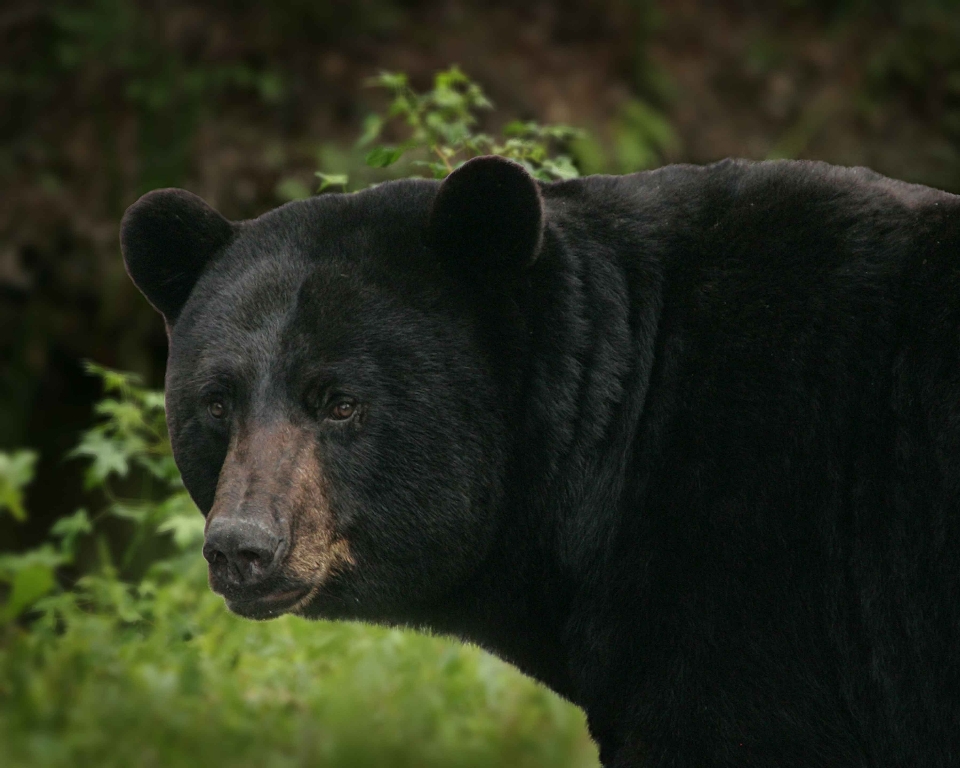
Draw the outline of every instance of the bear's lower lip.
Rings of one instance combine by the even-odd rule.
[[[307,586],[250,599],[225,599],[226,605],[232,612],[248,618],[271,618],[279,616],[297,605],[311,591],[311,587]]]

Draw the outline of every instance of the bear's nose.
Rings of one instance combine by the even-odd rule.
[[[206,533],[203,554],[209,564],[213,577],[239,585],[250,586],[266,578],[271,572],[277,560],[277,553],[281,540],[260,524],[247,520],[232,520],[228,518],[218,518],[211,523]]]

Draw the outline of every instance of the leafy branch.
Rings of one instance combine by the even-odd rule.
[[[587,135],[581,129],[560,125],[544,126],[532,121],[513,121],[504,127],[500,138],[478,131],[479,114],[494,107],[479,85],[455,66],[435,74],[432,89],[421,94],[413,89],[406,74],[383,72],[367,81],[368,86],[387,90],[393,97],[384,114],[372,113],[365,120],[362,134],[357,144],[361,148],[370,147],[365,159],[367,166],[385,169],[411,154],[417,157],[411,165],[423,167],[433,178],[443,178],[472,157],[489,154],[501,155],[519,163],[536,178],[545,182],[579,177],[579,171],[566,151],[573,142]],[[347,176],[317,173],[321,182],[318,193],[335,185],[346,187]],[[405,133],[407,137],[398,144],[376,143],[386,132]]]
[[[87,372],[101,379],[105,396],[95,407],[99,422],[83,433],[79,443],[66,457],[87,460],[84,482],[86,490],[102,492],[107,504],[92,517],[85,508],[58,520],[49,531],[51,540],[25,553],[0,555],[0,587],[6,595],[0,602],[0,625],[41,604],[42,600],[57,589],[57,570],[75,563],[80,540],[95,533],[97,522],[107,517],[122,519],[133,525],[133,535],[125,550],[122,564],[129,565],[151,534],[169,534],[176,548],[184,551],[202,539],[203,521],[183,486],[172,456],[165,424],[163,393],[143,387],[137,376],[86,363]],[[22,522],[27,516],[22,495],[32,478],[36,455],[28,450],[0,454],[0,512],[5,510]],[[128,488],[132,474],[141,480],[136,499],[127,498],[117,487],[121,482]],[[112,572],[109,553],[101,546],[101,562],[106,572]],[[89,574],[85,580],[100,578]]]

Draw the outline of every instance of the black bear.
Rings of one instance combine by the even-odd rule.
[[[585,709],[606,766],[719,766],[960,766],[960,198],[859,170],[808,162],[726,162],[541,184],[509,160],[479,157],[441,181],[407,180],[291,203],[253,220],[231,223],[192,194],[175,189],[151,192],[127,210],[121,236],[127,271],[165,320],[170,342],[166,384],[168,426],[184,483],[207,518],[204,549],[212,588],[240,615],[263,619],[285,613],[429,627],[487,647]]]

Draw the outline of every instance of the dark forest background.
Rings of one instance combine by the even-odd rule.
[[[738,0],[561,0],[523,3],[470,0],[275,0],[269,3],[246,0],[92,0],[53,2],[18,1],[0,9],[0,450],[24,445],[40,450],[39,476],[30,493],[31,523],[0,522],[2,540],[19,547],[41,538],[53,519],[75,507],[80,468],[59,459],[88,421],[100,384],[82,372],[82,359],[142,373],[153,386],[161,384],[166,344],[160,320],[131,286],[122,269],[117,233],[121,212],[144,191],[178,185],[198,193],[231,218],[247,218],[314,190],[314,172],[351,173],[354,184],[371,179],[354,144],[365,116],[386,98],[363,83],[382,69],[407,72],[415,85],[426,86],[434,72],[455,63],[482,85],[498,109],[485,117],[492,126],[516,118],[582,126],[591,136],[573,148],[581,172],[629,172],[672,162],[704,163],[728,156],[814,158],[847,165],[862,164],[898,178],[960,191],[960,15],[955,2],[928,0]]]
[[[388,168],[370,168],[358,139],[391,104],[389,90],[368,84],[381,72],[406,73],[417,92],[435,87],[434,74],[457,64],[495,103],[474,129],[494,134],[515,120],[579,127],[584,134],[562,146],[580,173],[628,173],[672,162],[706,163],[725,157],[814,159],[869,167],[894,177],[960,192],[960,0],[560,0],[522,3],[503,0],[208,0],[8,0],[0,5],[0,764],[14,768],[198,766],[477,766],[589,768],[598,762],[580,711],[476,648],[410,631],[286,618],[256,624],[231,616],[205,585],[205,563],[198,553],[203,523],[180,483],[163,428],[162,386],[166,347],[162,323],[124,274],[118,243],[118,224],[125,208],[147,190],[185,186],[234,219],[250,218],[285,202],[319,193],[317,173],[349,178],[348,189],[423,170],[406,159]],[[402,121],[393,120],[378,141],[403,141]],[[108,369],[135,372],[146,386]]]

